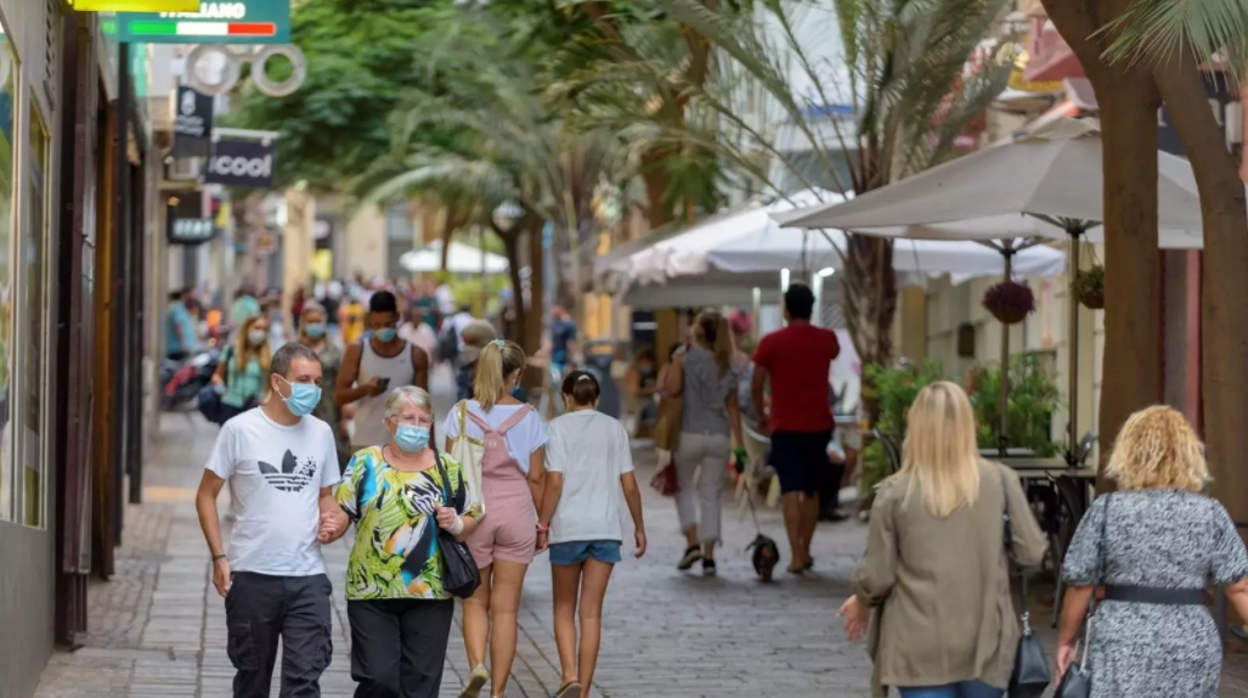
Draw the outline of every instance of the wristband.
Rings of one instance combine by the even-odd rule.
[[[222,554],[214,555],[212,556],[211,561],[214,563],[221,559],[225,559],[229,556],[223,553]]]
[[[539,523],[536,528],[538,533],[547,533],[551,530],[549,525],[544,525]]]
[[[456,520],[448,530],[451,535],[456,536],[460,535],[464,528],[464,524],[463,517],[457,515]]]

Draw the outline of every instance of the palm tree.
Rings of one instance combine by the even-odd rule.
[[[715,129],[727,136],[700,135],[694,140],[724,155],[731,162],[778,189],[758,166],[758,152],[771,154],[805,187],[816,185],[796,158],[781,150],[774,136],[738,113],[743,90],[760,90],[770,97],[776,109],[812,148],[819,167],[842,190],[862,194],[934,165],[953,155],[953,142],[1005,87],[1013,57],[1005,40],[991,49],[977,72],[966,69],[1007,4],[1004,0],[836,0],[835,9],[813,3],[761,3],[756,16],[716,11],[695,0],[652,0],[653,4],[716,46],[722,70],[706,86],[684,85],[691,103],[716,115]],[[842,254],[845,316],[854,345],[864,363],[889,364],[892,354],[890,332],[897,305],[897,281],[892,262],[893,246],[887,239],[853,235]],[[798,25],[808,29],[821,13],[833,19],[829,30],[842,40],[842,57],[822,63],[798,37]],[[794,65],[811,86],[809,95],[795,94],[786,65]],[[829,115],[836,104],[849,104],[856,119],[852,126]]]
[[[527,234],[534,263],[541,258],[541,230],[546,221],[554,225],[556,240],[570,255],[570,285],[564,292],[574,300],[584,285],[598,241],[593,209],[595,189],[604,181],[617,181],[629,157],[619,138],[605,129],[576,131],[566,128],[541,93],[537,68],[517,52],[508,52],[505,46],[485,47],[480,51],[463,44],[454,56],[439,58],[458,67],[452,72],[442,69],[444,94],[409,92],[395,120],[396,156],[376,167],[369,180],[382,183],[371,186],[367,197],[373,200],[431,192],[444,199],[450,195],[471,213],[466,220],[489,227],[503,240],[511,263],[513,284],[519,292],[520,238]],[[536,351],[542,324],[517,304],[518,324],[523,325],[526,350]],[[516,204],[523,214],[511,223],[497,220],[493,213],[504,204]],[[533,308],[538,304],[540,289],[532,289]],[[430,139],[433,133],[454,134],[449,138]],[[532,264],[535,274],[541,265]]]
[[[646,215],[652,230],[681,219],[692,223],[697,211],[714,211],[722,201],[721,189],[725,178],[723,163],[716,153],[683,137],[687,123],[698,118],[688,86],[704,86],[716,71],[712,44],[690,27],[666,15],[652,2],[610,2],[599,0],[573,0],[565,5],[565,12],[578,21],[552,59],[549,93],[556,99],[573,128],[605,126],[626,133],[637,156],[637,175],[644,187]],[[747,11],[749,3],[696,0],[699,6],[736,15]]]
[[[1201,302],[1203,407],[1209,460],[1217,468],[1216,491],[1237,521],[1248,517],[1248,470],[1235,466],[1248,448],[1248,433],[1241,426],[1248,416],[1248,348],[1248,277],[1242,270],[1248,255],[1248,219],[1244,189],[1234,157],[1227,152],[1221,129],[1207,106],[1201,66],[1221,67],[1239,85],[1248,52],[1248,9],[1243,2],[1142,0],[1130,4],[1109,0],[1044,0],[1046,10],[1082,62],[1096,89],[1105,129],[1106,245],[1110,264],[1106,270],[1106,356],[1122,357],[1126,364],[1107,374],[1102,393],[1115,403],[1102,402],[1101,439],[1106,444],[1131,412],[1159,400],[1157,377],[1161,374],[1160,323],[1155,310],[1160,300],[1156,244],[1155,111],[1163,100],[1193,168],[1202,206],[1205,248]]]

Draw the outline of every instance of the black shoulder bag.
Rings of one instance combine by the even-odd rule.
[[[1027,607],[1027,580],[1025,571],[1020,572],[1023,608],[1020,618],[1022,629],[1022,636],[1017,647],[1016,658],[1008,691],[1009,698],[1040,698],[1051,681],[1049,664],[1040,641],[1035,635],[1030,625]],[[1000,474],[1004,501],[1003,527],[1004,543],[1007,553],[1007,571],[1012,565],[1013,541],[1008,489],[1004,474]]]
[[[1090,644],[1092,623],[1096,610],[1096,590],[1090,595],[1088,612],[1085,622],[1083,644],[1083,653],[1078,663],[1071,664],[1062,679],[1055,698],[1090,698],[1092,691],[1092,674],[1087,662],[1088,650]],[[1100,556],[1098,577],[1100,584],[1104,585],[1106,562],[1105,547],[1107,541],[1106,532],[1111,494],[1107,494],[1103,521],[1101,527]]]
[[[437,542],[443,558],[444,566],[443,588],[454,596],[463,599],[471,597],[481,583],[479,568],[468,547],[448,531],[438,526]],[[454,499],[449,488],[449,474],[443,463],[441,453],[435,450],[435,457],[441,480],[445,505],[455,507],[458,514],[463,514],[454,504]]]

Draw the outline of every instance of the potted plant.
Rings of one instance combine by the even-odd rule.
[[[1098,263],[1089,268],[1079,272],[1074,281],[1074,291],[1076,299],[1087,308],[1095,310],[1103,309],[1105,304],[1104,289],[1104,267]]]
[[[1027,285],[1011,280],[1006,280],[990,287],[985,293],[982,304],[996,319],[1005,324],[1015,324],[1022,321],[1027,315],[1035,310],[1035,300],[1033,292]]]

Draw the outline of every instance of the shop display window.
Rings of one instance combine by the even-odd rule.
[[[49,374],[51,360],[47,340],[49,303],[46,268],[51,238],[50,179],[51,135],[34,100],[29,100],[29,161],[25,186],[28,191],[26,225],[19,239],[20,265],[18,280],[19,296],[17,326],[22,329],[14,337],[19,349],[18,359],[21,369],[17,384],[19,397],[14,403],[21,421],[18,467],[22,475],[22,501],[21,522],[28,526],[42,528],[45,524],[47,456],[46,438],[50,391]]]
[[[13,276],[11,248],[14,240],[16,159],[18,65],[4,29],[0,24],[0,520],[14,520],[19,486],[18,473],[14,465],[14,437],[12,399],[13,307]]]

